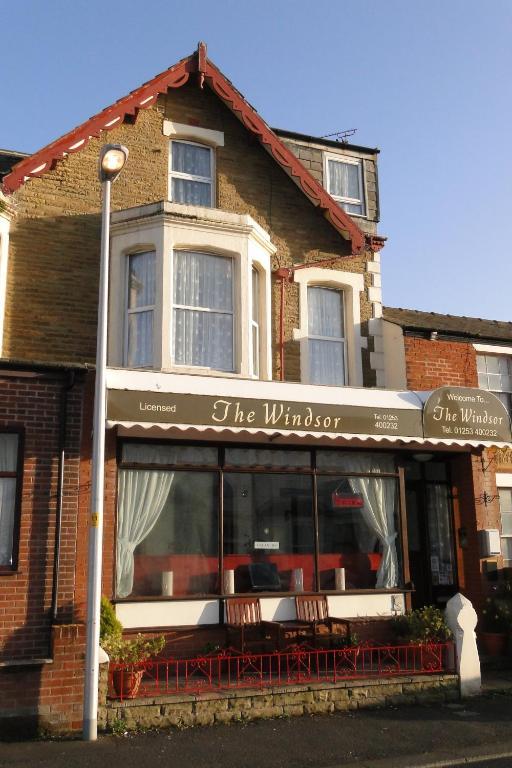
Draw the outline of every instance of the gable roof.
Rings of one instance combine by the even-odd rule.
[[[437,332],[443,336],[453,337],[462,337],[467,341],[468,339],[497,341],[501,343],[512,342],[512,323],[508,322],[444,314],[399,308],[383,307],[383,319],[400,326],[406,331],[419,334],[429,335],[433,332]]]
[[[7,194],[12,194],[30,178],[43,175],[69,154],[81,151],[92,137],[99,137],[102,131],[109,131],[124,121],[136,121],[139,110],[153,106],[159,95],[166,93],[169,88],[178,88],[187,83],[191,75],[197,75],[199,88],[203,88],[205,84],[216,94],[251,133],[255,135],[263,147],[283,169],[312,203],[319,208],[330,223],[351,245],[352,253],[359,253],[366,244],[375,250],[382,248],[385,239],[375,235],[365,235],[347,213],[343,210],[278,137],[241,94],[207,57],[205,44],[200,42],[197,52],[187,57],[88,120],[76,128],[15,165],[12,171],[3,178],[3,191]]]

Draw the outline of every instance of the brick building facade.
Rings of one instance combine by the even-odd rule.
[[[327,595],[333,614],[369,618],[403,611],[411,600],[411,560],[407,545],[406,487],[422,458],[433,453],[438,479],[412,478],[436,491],[445,527],[467,530],[465,540],[447,549],[436,585],[424,584],[422,594],[442,604],[459,585],[479,602],[482,582],[474,547],[476,535],[474,495],[493,494],[492,485],[467,485],[469,466],[480,479],[481,448],[491,442],[472,433],[464,440],[433,439],[422,425],[423,401],[413,392],[447,385],[477,387],[475,363],[458,342],[426,340],[405,336],[408,381],[392,384],[401,366],[386,363],[379,255],[385,239],[378,234],[377,150],[270,129],[207,57],[203,44],[195,53],[30,158],[20,156],[4,176],[0,212],[0,313],[1,317],[0,478],[11,495],[5,502],[5,532],[0,528],[0,718],[7,722],[21,717],[64,731],[80,726],[92,444],[92,424],[100,246],[100,186],[97,169],[99,151],[106,142],[126,145],[130,159],[112,190],[103,570],[103,587],[128,631],[163,629],[189,649],[223,633],[224,605],[230,594],[259,594],[264,618],[294,619],[294,595],[300,590]],[[460,493],[453,505],[448,495],[447,452]],[[496,417],[507,423],[494,442],[508,443],[511,424],[502,412]],[[381,490],[370,500],[368,489],[372,483]]]
[[[480,387],[492,391],[504,401],[510,413],[510,391],[512,387],[508,378],[509,361],[512,350],[512,323],[493,321],[385,307],[383,311],[388,360],[396,359],[393,350],[399,349],[405,361],[400,369],[404,388],[415,390],[433,390],[441,386]],[[459,567],[459,586],[477,607],[481,608],[484,601],[502,579],[509,577],[510,561],[507,548],[508,529],[506,520],[502,520],[500,505],[506,516],[509,506],[512,467],[510,450],[489,448],[458,457],[452,464],[452,473],[454,509],[454,525]],[[499,531],[501,538],[501,551],[497,554],[483,552],[478,532],[489,529]],[[487,370],[490,365],[497,373],[489,377]]]

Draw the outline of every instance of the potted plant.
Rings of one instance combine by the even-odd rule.
[[[121,698],[135,698],[139,689],[145,669],[136,666],[161,652],[165,644],[165,637],[162,635],[149,638],[139,633],[135,638],[125,640],[122,636],[122,625],[115,615],[113,607],[106,597],[102,597],[100,624],[100,644],[109,656],[110,662],[116,666],[112,672],[112,684],[117,695]]]
[[[487,598],[482,612],[482,627],[479,631],[479,638],[483,653],[492,656],[499,656],[505,654],[507,646],[507,636],[512,624],[512,604],[508,594],[501,595],[497,594]]]

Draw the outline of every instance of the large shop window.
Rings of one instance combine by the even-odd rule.
[[[309,381],[314,384],[335,385],[346,385],[346,353],[343,291],[334,289],[310,286],[307,293],[308,301],[309,366]]]
[[[173,362],[178,365],[197,366],[223,371],[232,372],[234,368],[234,311],[233,288],[233,260],[229,257],[186,251],[175,251],[173,265]]]
[[[397,588],[402,582],[399,546],[397,474],[393,455],[328,450],[301,450],[192,446],[133,442],[123,444],[119,478],[117,533],[117,596],[203,596],[223,593],[278,592],[282,593],[340,589],[340,577],[348,590]]]
[[[18,474],[19,452],[19,435],[12,433],[0,433],[0,570],[13,570],[16,566],[17,549],[16,544],[18,522],[16,513],[17,486],[19,481]]]
[[[213,207],[213,150],[209,147],[186,141],[171,141],[170,168],[170,197],[173,202],[208,207]]]

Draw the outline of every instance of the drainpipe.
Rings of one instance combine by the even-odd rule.
[[[327,259],[311,262],[307,262],[287,268],[283,267],[279,268],[272,273],[281,280],[280,299],[279,328],[280,371],[280,380],[284,381],[284,312],[285,290],[285,281],[291,282],[295,271],[306,268],[324,266],[330,265],[341,258],[347,258],[340,256],[337,256]]]
[[[273,273],[281,280],[280,303],[279,328],[280,369],[280,380],[284,381],[284,311],[285,289],[285,281],[290,279],[292,274],[292,270],[288,268],[279,268]]]
[[[52,587],[51,612],[51,620],[53,625],[56,622],[58,610],[58,595],[62,517],[64,476],[65,460],[65,448],[67,428],[67,417],[68,395],[69,391],[74,387],[75,381],[75,371],[68,371],[67,380],[63,385],[61,390],[60,405],[59,428],[59,448],[57,500],[55,532]]]

